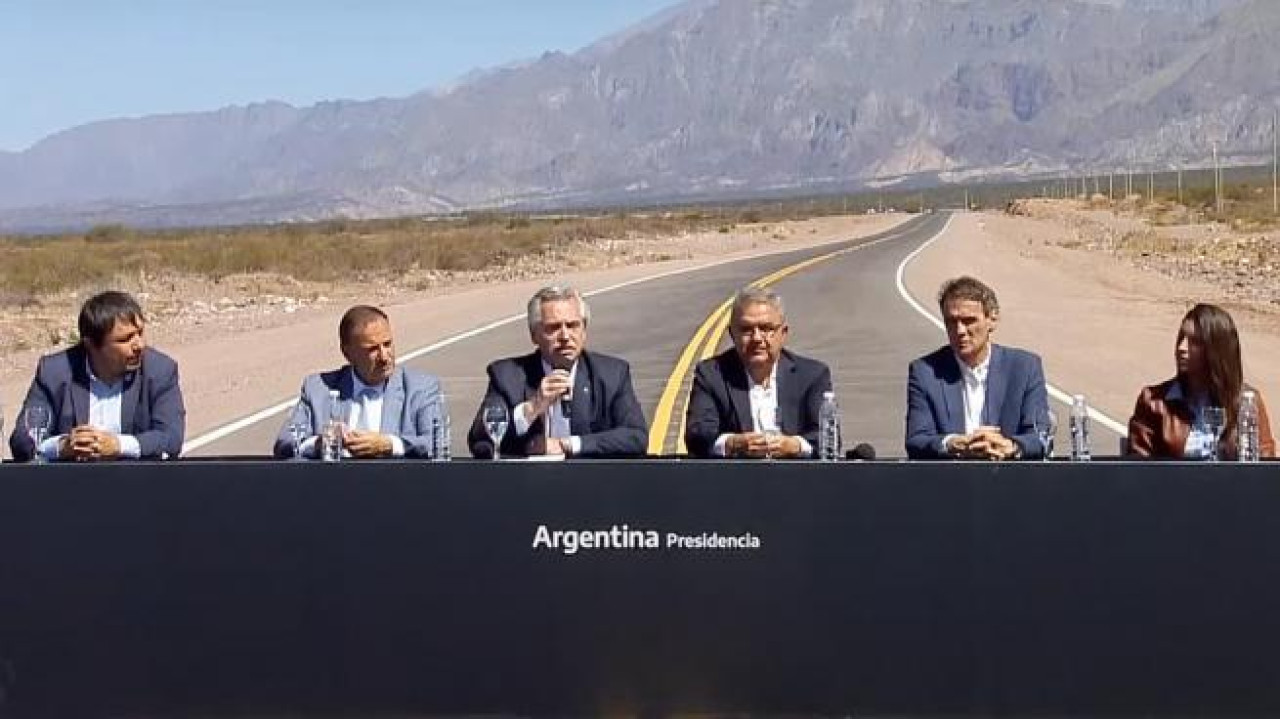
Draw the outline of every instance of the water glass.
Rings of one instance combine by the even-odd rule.
[[[1203,408],[1201,418],[1204,428],[1213,438],[1208,457],[1209,461],[1216,462],[1220,460],[1220,444],[1222,435],[1225,428],[1226,416],[1224,408],[1213,406]]]
[[[1035,429],[1043,447],[1043,461],[1051,461],[1057,428],[1057,417],[1051,408],[1046,407],[1043,413],[1035,419]]]
[[[500,460],[500,445],[508,427],[509,419],[507,408],[504,404],[489,404],[484,407],[482,417],[486,431],[493,444],[493,460]]]
[[[28,435],[34,444],[33,462],[43,464],[46,460],[40,452],[40,446],[46,437],[50,422],[50,411],[47,406],[40,404],[34,404],[26,408],[24,416],[24,422]]]
[[[287,428],[288,433],[290,437],[292,450],[292,460],[303,460],[302,448],[306,438],[309,427],[300,422],[290,422]]]

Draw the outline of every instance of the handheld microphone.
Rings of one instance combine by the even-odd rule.
[[[560,399],[560,412],[562,417],[567,421],[572,420],[572,410],[571,406],[573,391],[572,383]],[[553,363],[554,369],[570,373],[573,363],[565,358],[558,355]]]
[[[492,459],[494,455],[494,446],[492,442],[488,441],[479,441],[472,448],[472,454],[475,459]]]
[[[856,461],[868,461],[876,459],[876,451],[872,445],[865,443],[860,443],[846,452],[846,459]]]

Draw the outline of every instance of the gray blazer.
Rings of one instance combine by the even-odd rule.
[[[185,408],[179,383],[178,368],[174,360],[155,349],[146,348],[140,368],[125,375],[121,409],[121,432],[133,436],[139,441],[142,458],[153,459],[178,456],[181,452],[185,429]],[[86,350],[80,344],[66,350],[41,358],[9,441],[12,454],[16,461],[30,461],[36,452],[24,423],[25,409],[34,404],[43,404],[50,409],[49,437],[64,434],[75,427],[87,423],[89,414],[89,380]]]
[[[438,420],[439,431],[443,431],[448,411],[440,383],[433,375],[397,366],[387,383],[383,398],[381,422],[381,433],[398,436],[404,444],[406,457],[430,458],[432,449],[433,420]],[[288,428],[294,421],[308,428],[308,436],[319,435],[329,416],[329,390],[338,389],[340,401],[351,401],[354,389],[353,369],[348,365],[339,369],[307,376],[302,385],[298,402],[282,426],[273,447],[273,455],[281,459],[292,456],[292,440]]]

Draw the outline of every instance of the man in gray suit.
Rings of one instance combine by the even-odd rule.
[[[33,459],[86,461],[176,457],[181,453],[185,427],[185,409],[179,384],[177,364],[164,354],[145,345],[143,310],[129,294],[112,290],[93,296],[83,304],[77,321],[81,343],[41,359],[9,442],[16,461],[29,461]],[[39,413],[44,414],[41,428],[27,426]],[[30,429],[39,429],[44,435],[37,448]]]
[[[294,455],[294,440],[291,425],[302,426],[304,438],[299,445],[301,456],[315,458],[321,455],[320,435],[330,416],[331,392],[346,406],[342,420],[346,426],[343,437],[343,452],[355,458],[432,457],[434,433],[443,433],[447,411],[439,381],[432,375],[397,366],[391,326],[387,315],[380,309],[369,306],[354,306],[344,314],[339,325],[340,348],[348,364],[336,370],[310,375],[304,379],[299,401],[281,429],[273,448],[275,457],[286,458]]]

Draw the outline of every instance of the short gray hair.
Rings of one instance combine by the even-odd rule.
[[[590,308],[582,294],[573,287],[552,285],[538,290],[529,301],[527,308],[527,321],[530,332],[535,331],[541,319],[541,308],[543,303],[568,300],[577,300],[584,326],[589,325],[590,315]]]
[[[739,290],[734,297],[730,317],[731,322],[739,317],[748,305],[757,304],[765,304],[775,309],[785,322],[785,310],[782,298],[778,293],[768,287],[748,286]]]

